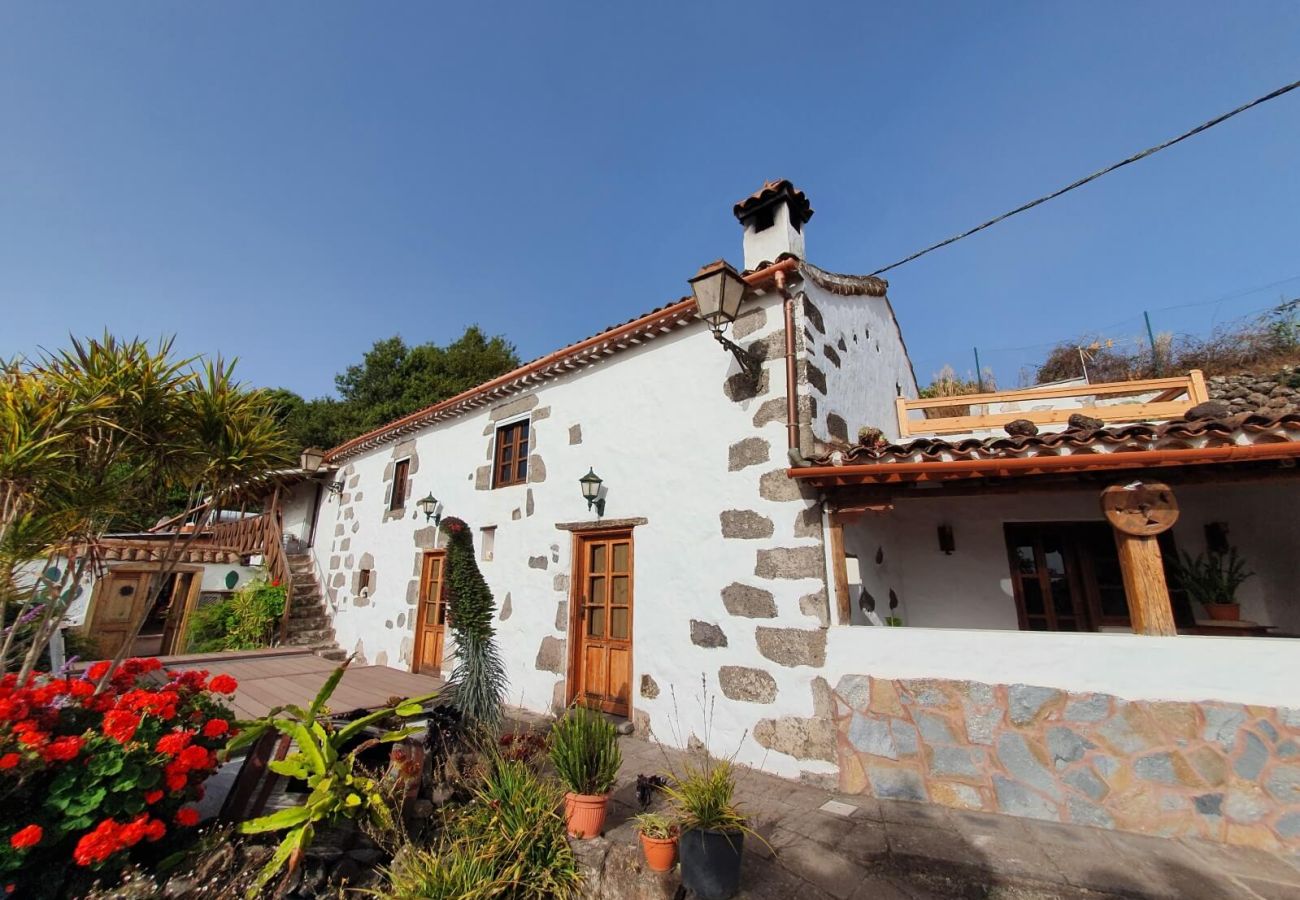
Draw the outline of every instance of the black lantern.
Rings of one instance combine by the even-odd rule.
[[[724,260],[718,260],[701,268],[694,277],[689,280],[696,303],[698,317],[708,323],[716,339],[731,352],[747,376],[756,381],[760,376],[762,359],[725,337],[724,333],[727,327],[735,321],[748,286],[741,275]]]
[[[440,523],[441,516],[437,513],[438,501],[431,492],[425,497],[418,501],[416,505],[419,510],[424,513],[427,522],[432,519],[436,525]]]
[[[595,508],[598,517],[603,516],[605,501],[600,495],[602,483],[602,479],[594,473],[594,469],[589,467],[589,472],[579,479],[583,497],[587,502],[589,510]]]

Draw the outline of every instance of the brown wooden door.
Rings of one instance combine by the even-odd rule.
[[[166,612],[159,654],[164,655],[184,653],[191,613],[199,597],[196,588],[196,573],[183,572],[172,575],[171,599]],[[159,612],[155,610],[150,612],[155,615]]]
[[[151,572],[109,570],[100,583],[95,599],[93,616],[88,624],[88,633],[95,643],[100,658],[112,658],[130,635],[135,623],[143,616],[148,601],[151,578]]]
[[[421,575],[418,611],[415,629],[415,654],[413,671],[423,674],[440,675],[443,661],[447,615],[445,570],[446,566],[445,550],[424,553]]]
[[[575,605],[578,611],[576,626],[578,648],[574,659],[577,670],[575,699],[584,705],[617,715],[628,716],[632,665],[633,576],[633,545],[630,531],[581,537],[577,550],[578,576],[575,580]]]

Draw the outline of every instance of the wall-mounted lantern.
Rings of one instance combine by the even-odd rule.
[[[599,518],[603,516],[606,501],[600,496],[603,480],[594,473],[594,469],[589,467],[589,472],[579,479],[583,497],[587,502],[589,510],[595,509]]]
[[[438,510],[438,501],[431,492],[427,496],[418,501],[416,505],[419,510],[424,513],[426,522],[433,520],[435,525],[440,525],[441,516]]]
[[[337,495],[341,494],[345,486],[344,481],[339,480],[337,481],[332,481],[327,484],[328,493],[332,495]]]
[[[689,280],[697,306],[697,316],[709,324],[716,340],[732,353],[744,372],[750,379],[757,381],[761,373],[762,358],[725,337],[724,333],[727,327],[735,321],[748,286],[739,273],[724,260],[718,260],[703,267]]]
[[[300,459],[300,466],[303,471],[313,474],[318,471],[323,463],[324,457],[324,451],[318,448],[312,447],[308,447],[301,452]]]

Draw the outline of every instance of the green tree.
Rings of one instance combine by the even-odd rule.
[[[469,526],[459,518],[449,517],[442,520],[440,527],[447,540],[447,583],[450,624],[456,644],[457,663],[449,679],[449,687],[461,712],[470,719],[492,727],[499,722],[508,679],[495,641],[493,596],[477,565]]]
[[[375,342],[359,364],[351,365],[335,378],[339,399],[327,398],[306,399],[284,388],[272,390],[278,404],[280,419],[292,443],[301,448],[311,446],[329,448],[400,417],[446,399],[516,368],[520,362],[514,347],[501,336],[488,337],[477,325],[470,325],[458,339],[443,347],[430,342],[409,347],[399,335]]]

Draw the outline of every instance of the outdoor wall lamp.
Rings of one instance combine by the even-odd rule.
[[[732,353],[741,368],[750,379],[756,382],[761,375],[762,357],[743,348],[723,335],[726,328],[735,321],[746,292],[747,286],[740,274],[724,260],[718,260],[703,267],[689,281],[697,306],[697,316],[709,324],[716,340]]]
[[[320,468],[324,459],[324,451],[318,448],[312,447],[308,447],[301,452],[300,459],[300,466],[306,473],[316,473]]]
[[[937,532],[939,548],[944,554],[951,555],[955,550],[955,541],[953,527],[947,523],[938,525]]]
[[[604,516],[605,500],[600,495],[602,483],[602,479],[594,473],[594,469],[589,467],[589,472],[579,480],[583,496],[587,502],[589,511],[594,508],[599,518]]]
[[[440,525],[441,516],[438,510],[438,501],[431,492],[425,497],[418,501],[416,505],[420,511],[424,513],[426,521],[433,520],[435,525]]]
[[[327,490],[330,495],[337,495],[341,494],[345,486],[344,481],[339,480],[337,481],[332,481],[327,484]]]

